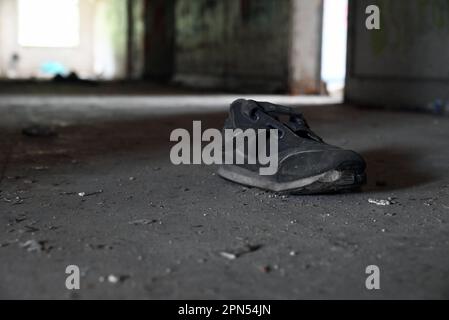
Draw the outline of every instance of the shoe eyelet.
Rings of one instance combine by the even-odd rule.
[[[254,123],[258,121],[259,121],[260,117],[258,113],[258,112],[257,108],[251,108],[253,109],[243,111],[242,114],[248,119],[252,122]]]
[[[278,129],[279,134],[278,138],[279,136],[279,139],[283,139],[284,135],[285,137],[285,132],[282,130]]]
[[[260,116],[256,113],[258,112],[254,112],[250,114],[249,119],[253,122],[257,122],[260,118]]]
[[[274,125],[267,125],[268,130],[272,129],[276,129],[278,132],[278,139],[282,139],[285,135],[285,132],[282,130],[278,128],[273,126]],[[269,135],[266,136],[269,137]]]

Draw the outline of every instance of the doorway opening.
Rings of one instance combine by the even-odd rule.
[[[321,79],[326,85],[327,92],[332,95],[335,94],[342,94],[344,89],[346,72],[347,31],[348,7],[348,0],[324,0],[323,17],[322,47],[321,56]]]
[[[143,1],[100,0],[0,0],[0,78],[21,80],[34,79],[51,79],[61,77],[71,77],[77,79],[107,80],[124,79],[129,77],[127,61],[131,45],[133,54],[132,61],[140,61],[143,57],[142,47],[143,37],[143,32],[134,32],[135,38],[129,40],[130,16],[132,17],[132,26],[140,27],[143,23]]]

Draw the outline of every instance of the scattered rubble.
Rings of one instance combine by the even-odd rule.
[[[31,240],[27,240],[26,242],[18,244],[21,245],[19,246],[25,249],[29,252],[50,252],[53,247],[52,246],[48,246],[47,243],[48,241],[43,240],[39,241],[32,239]]]
[[[78,196],[83,197],[91,196],[103,193],[103,190],[97,190],[99,191],[90,192],[90,193],[84,192],[80,192],[79,191]]]
[[[79,193],[75,192],[69,192],[63,191],[65,192],[61,192],[58,194],[63,195],[74,195]]]
[[[269,193],[268,196],[268,198],[278,198],[284,201],[285,201],[290,197],[286,194],[278,193]]]
[[[23,203],[24,201],[23,199],[18,196],[17,196],[13,199],[3,198],[3,201],[9,203],[13,205],[18,205]]]
[[[249,188],[247,187],[242,187],[241,189],[236,191],[236,193],[246,193],[244,192],[248,191]]]
[[[105,278],[104,276],[100,276],[99,279],[100,282],[105,282],[105,280],[112,284],[117,284],[126,281],[126,280],[131,277],[127,275],[118,275],[110,274]]]
[[[119,277],[116,276],[111,274],[111,276],[110,274],[107,278],[108,282],[115,284],[119,282]]]
[[[27,216],[23,215],[20,215],[16,217],[15,216],[14,221],[15,223],[19,223],[24,221],[28,219]]]
[[[104,244],[92,244],[88,243],[84,245],[86,246],[85,247],[90,249],[93,250],[112,250],[113,248],[113,246],[112,245]]]
[[[20,240],[16,239],[14,240],[8,240],[4,242],[0,243],[0,248],[6,247],[14,243],[16,243]]]
[[[390,213],[391,212],[388,212],[384,213],[384,215],[389,217],[393,217],[397,215],[398,214],[394,212]]]
[[[27,230],[24,232],[33,233],[34,233],[40,230],[39,228],[34,227],[31,225],[26,225],[24,228]]]
[[[261,266],[260,269],[261,272],[265,273],[269,273],[273,270],[272,269],[269,265],[264,265],[266,266]]]
[[[234,260],[242,256],[243,255],[259,250],[263,246],[261,245],[246,245],[242,248],[236,249],[237,250],[228,251],[224,251],[220,252],[220,255],[225,258],[230,260]]]
[[[28,252],[37,251],[41,251],[42,249],[42,247],[40,243],[39,243],[35,240],[29,240],[25,242],[20,244],[20,245],[22,248],[26,248]]]
[[[156,223],[159,221],[156,219],[137,219],[139,220],[135,220],[128,222],[128,223],[132,225],[147,225]]]
[[[368,202],[379,206],[386,206],[394,204],[393,198],[390,197],[386,199],[376,199],[370,198],[369,197]]]
[[[233,253],[225,252],[220,252],[220,255],[225,258],[231,260],[235,260],[237,257],[237,255]]]

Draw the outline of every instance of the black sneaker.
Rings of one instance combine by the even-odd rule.
[[[291,108],[266,102],[259,102],[250,100],[238,99],[231,104],[229,116],[225,122],[224,129],[278,129],[278,167],[275,175],[259,175],[260,164],[255,165],[247,164],[225,164],[220,167],[218,173],[223,178],[242,184],[276,192],[285,192],[295,194],[327,193],[350,190],[359,187],[366,182],[365,162],[360,155],[352,151],[343,149],[324,143],[321,138],[312,132],[303,116]],[[284,122],[283,117],[287,118]]]

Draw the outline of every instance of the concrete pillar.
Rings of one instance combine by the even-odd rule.
[[[175,0],[145,0],[145,31],[145,77],[150,79],[165,80],[171,79],[174,71],[174,50],[175,28]]]
[[[128,78],[132,75],[133,71],[133,64],[134,48],[133,44],[134,34],[134,22],[133,9],[135,0],[127,0],[127,55],[127,59],[126,66],[127,76]]]
[[[291,0],[291,25],[289,62],[290,66],[289,82],[290,92],[293,94],[317,94],[321,93],[321,50],[322,30],[323,0]]]

